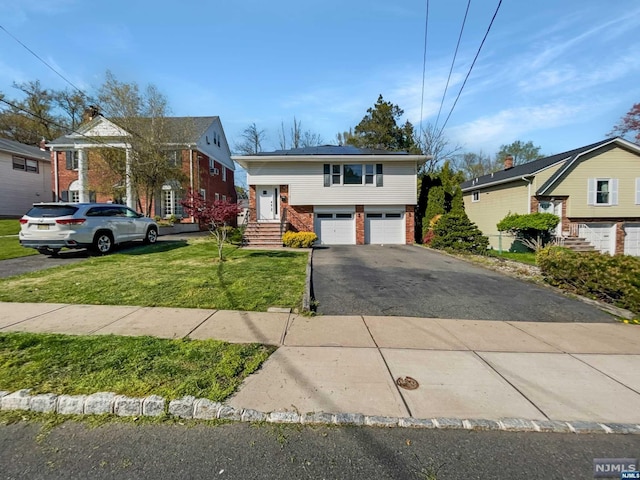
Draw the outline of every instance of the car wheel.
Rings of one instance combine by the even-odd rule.
[[[105,255],[109,253],[113,250],[114,244],[113,235],[109,232],[99,232],[94,236],[93,247],[94,251],[100,254]]]
[[[156,243],[158,237],[158,233],[156,228],[154,227],[150,227],[147,231],[144,242],[147,244],[152,244]]]

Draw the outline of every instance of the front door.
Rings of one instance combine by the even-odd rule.
[[[272,186],[259,186],[256,188],[257,192],[257,208],[258,220],[274,220],[278,218],[277,202],[278,196],[277,197],[278,187]]]
[[[551,232],[551,236],[561,236],[562,232],[562,201],[549,201],[545,200],[539,202],[538,211],[541,213],[550,213],[554,214],[560,218],[560,222],[556,226]]]

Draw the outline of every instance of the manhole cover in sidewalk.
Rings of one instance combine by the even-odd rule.
[[[418,388],[419,386],[418,381],[413,378],[408,376],[406,377],[401,377],[397,378],[396,383],[399,387],[409,390],[414,390]]]

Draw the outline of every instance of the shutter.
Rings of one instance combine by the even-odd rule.
[[[67,151],[65,152],[66,164],[66,169],[69,170],[73,170],[73,151]]]
[[[594,178],[589,178],[588,181],[588,193],[587,204],[590,205],[595,205],[596,201],[596,179]]]
[[[640,178],[636,178],[636,186],[635,184],[636,189],[635,201],[636,205],[640,205]]]
[[[323,168],[324,178],[324,187],[330,187],[331,183],[331,169],[330,164],[324,164]]]
[[[68,202],[69,200],[69,191],[62,191],[61,194],[61,200],[64,202]]]
[[[96,192],[94,191],[90,191],[89,194],[89,199],[90,203],[95,203],[96,201]]]
[[[610,183],[611,185],[611,200],[610,204],[613,205],[618,205],[618,179],[611,179]]]
[[[376,164],[376,187],[382,187],[383,185],[383,165],[381,164]]]

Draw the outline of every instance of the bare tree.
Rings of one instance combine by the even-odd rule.
[[[322,145],[324,142],[322,138],[319,134],[306,130],[304,133],[300,142],[301,147],[312,147]]]
[[[151,216],[155,195],[167,181],[181,182],[185,176],[181,169],[182,149],[193,135],[194,124],[188,118],[170,118],[167,99],[155,86],[149,85],[141,91],[137,83],[120,83],[109,70],[104,83],[100,88],[98,94],[102,112],[127,133],[125,140],[130,150],[130,179],[141,207],[146,215]],[[124,177],[126,156],[116,149],[101,149],[104,159],[111,169]]]
[[[448,140],[439,129],[429,122],[417,136],[416,143],[419,147],[422,153],[430,157],[425,163],[419,166],[419,174],[427,174],[435,172],[440,164],[446,160],[452,159],[462,148],[459,144],[451,145]]]
[[[237,152],[243,155],[251,155],[256,154],[262,151],[262,143],[265,138],[265,130],[259,130],[255,123],[253,123],[245,128],[241,136],[241,141],[234,144]]]
[[[337,144],[341,146],[349,144],[349,141],[354,135],[352,128],[350,128],[349,131],[340,132],[336,134],[336,140]]]
[[[324,142],[320,134],[314,133],[309,130],[302,131],[302,123],[294,116],[292,125],[289,130],[289,138],[287,135],[284,122],[281,123],[281,128],[279,132],[279,145],[282,150],[316,146],[320,145]]]
[[[461,171],[464,176],[465,180],[467,180],[485,175],[495,171],[499,169],[496,162],[492,161],[490,156],[481,151],[477,153],[473,152],[467,152],[453,156],[452,163],[455,169]]]

